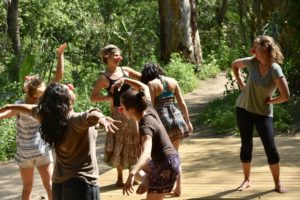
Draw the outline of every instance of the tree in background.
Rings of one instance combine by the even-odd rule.
[[[202,61],[202,53],[197,23],[196,9],[194,0],[159,0],[160,27],[161,49],[161,58],[165,63],[169,62],[171,53],[180,52],[184,57],[188,61],[194,63],[199,66]]]
[[[19,27],[18,19],[19,15],[18,7],[19,1],[17,0],[4,0],[3,2],[5,7],[7,11],[7,32],[8,36],[11,41],[13,52],[16,58],[14,59],[14,63],[9,70],[13,73],[8,73],[11,75],[11,79],[16,80],[17,80],[17,75],[19,70],[19,66],[21,61],[21,43]]]

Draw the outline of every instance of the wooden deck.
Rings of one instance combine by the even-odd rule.
[[[243,174],[240,166],[239,157],[240,139],[231,137],[227,138],[202,139],[192,138],[184,141],[180,148],[183,172],[182,196],[169,199],[196,200],[241,199],[261,199],[284,200],[296,200],[300,199],[300,136],[294,136],[285,137],[281,136],[275,138],[281,158],[281,179],[284,185],[289,191],[285,194],[280,194],[273,191],[274,186],[271,174],[267,164],[266,157],[264,153],[262,145],[259,138],[254,139],[253,165],[251,174],[252,180],[252,187],[242,192],[239,192],[235,190],[240,184],[243,179]],[[145,199],[145,195],[139,195],[133,194],[130,196],[123,195],[121,189],[114,186],[116,179],[116,170],[114,169],[101,175],[99,180],[101,185],[100,190],[101,196],[101,200],[132,200]],[[125,173],[124,179],[127,179],[127,173]]]
[[[210,139],[190,138],[184,141],[180,148],[183,171],[183,193],[181,197],[169,199],[184,200],[218,200],[222,199],[229,200],[244,199],[299,200],[300,198],[300,135],[296,136],[276,137],[276,141],[281,158],[281,178],[283,183],[289,192],[285,194],[279,194],[273,191],[274,186],[271,174],[269,170],[263,148],[259,138],[254,138],[254,149],[252,173],[252,187],[242,192],[235,191],[235,188],[240,185],[243,177],[239,162],[239,157],[240,139],[231,137],[229,138],[216,138]],[[145,199],[145,195],[140,196],[135,194],[128,196],[123,195],[120,188],[115,187],[116,175],[116,170],[108,167],[102,162],[100,158],[103,153],[104,139],[100,137],[97,152],[100,171],[104,173],[99,178],[100,186],[101,200],[136,200]],[[0,165],[0,200],[20,200],[22,185],[17,165],[12,161],[9,163]],[[42,183],[36,169],[33,191],[33,200],[47,199]],[[127,173],[124,173],[124,179],[127,179]]]

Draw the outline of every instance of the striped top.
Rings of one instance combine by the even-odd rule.
[[[23,162],[21,161],[32,159],[48,154],[50,150],[42,139],[39,131],[40,125],[40,123],[30,115],[26,114],[19,114],[16,119],[16,140],[17,150],[15,156],[15,160],[18,162]],[[18,100],[15,104],[20,104],[25,102],[22,100]]]

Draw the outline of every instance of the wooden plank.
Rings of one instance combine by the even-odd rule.
[[[284,200],[298,200],[300,196],[300,151],[298,150],[300,145],[300,136],[290,137],[277,137],[276,141],[281,158],[281,180],[289,192],[285,194],[280,194],[273,191],[274,185],[263,148],[259,138],[254,138],[253,164],[251,176],[252,178],[252,187],[243,192],[235,191],[243,179],[243,175],[239,159],[240,139],[235,137],[223,138],[202,139],[198,138],[191,138],[184,141],[180,148],[180,153],[182,162],[183,174],[183,178],[182,182],[183,192],[182,196],[174,199],[191,200],[204,200],[209,199],[213,200],[222,199],[261,199]],[[101,187],[100,186],[101,199],[108,200],[118,200],[145,199],[145,195],[139,195],[133,194],[130,196],[122,195],[122,188],[117,188],[114,184],[117,170],[113,169],[101,175],[99,180]],[[125,172],[124,179],[128,176]]]

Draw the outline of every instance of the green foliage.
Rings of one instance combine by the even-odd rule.
[[[193,70],[193,65],[189,63],[184,62],[180,56],[178,55],[180,54],[172,54],[170,63],[165,67],[167,75],[176,79],[182,91],[185,93],[192,91],[197,85],[197,78]]]
[[[207,60],[204,61],[200,70],[197,74],[198,78],[204,80],[202,79],[210,78],[214,77],[221,72],[220,67],[219,67],[217,59],[216,60],[215,55],[213,51],[208,57]]]
[[[0,106],[2,106],[9,103],[13,103],[22,96],[22,90],[19,84],[20,83],[14,82],[9,82],[11,83],[6,83],[6,84],[1,86],[0,89]]]
[[[235,110],[235,103],[238,96],[240,92],[237,90],[232,91],[225,96],[216,99],[210,102],[207,106],[199,115],[197,121],[201,126],[210,128],[219,134],[226,134],[239,135],[239,133],[236,121]],[[283,104],[274,105],[274,127],[277,134],[286,133],[292,133],[296,131],[298,127],[293,127],[294,121],[299,114],[299,111],[295,113],[295,110],[299,110],[300,105],[296,105],[291,102]]]
[[[24,77],[29,74],[30,74],[35,61],[35,56],[33,55],[27,55],[23,60],[23,62],[21,63],[19,75],[19,80],[21,87],[24,83]]]
[[[14,154],[16,150],[16,140],[15,136],[16,132],[15,127],[15,119],[8,119],[0,121],[0,160],[7,160],[11,158]]]
[[[234,103],[239,93],[235,92],[230,94],[229,95],[218,98],[208,103],[207,107],[201,112],[200,111],[199,116],[196,122],[202,126],[212,128],[216,133],[221,134],[228,134],[239,135],[238,130],[236,125],[235,112],[235,103]]]

